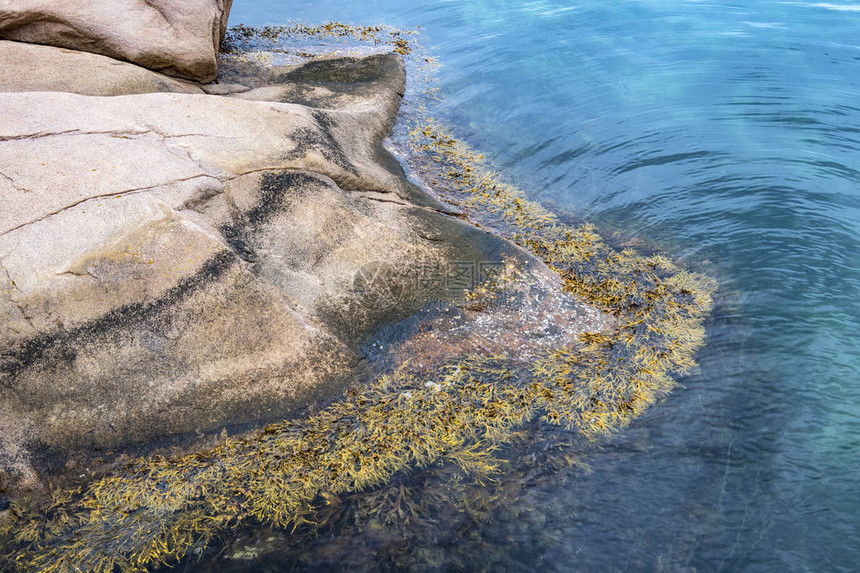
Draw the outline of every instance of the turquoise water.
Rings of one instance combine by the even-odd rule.
[[[505,174],[539,200],[597,223],[604,232],[653,243],[690,266],[717,276],[722,286],[700,367],[672,395],[590,457],[591,471],[567,480],[543,478],[527,483],[518,499],[478,533],[485,547],[506,547],[506,570],[699,571],[854,571],[860,558],[860,316],[860,5],[837,0],[827,3],[759,1],[741,3],[653,0],[603,2],[434,0],[421,3],[235,0],[230,24],[281,24],[293,20],[421,27],[422,41],[443,63],[437,77],[443,100],[434,111]],[[350,568],[335,558],[325,569]]]

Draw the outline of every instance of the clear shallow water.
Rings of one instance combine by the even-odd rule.
[[[486,544],[509,546],[509,570],[737,570],[852,571],[860,561],[860,354],[856,349],[860,325],[860,14],[860,4],[761,1],[735,4],[649,0],[606,2],[514,1],[342,2],[285,3],[262,0],[235,0],[230,24],[279,24],[294,20],[422,27],[423,41],[442,62],[438,80],[444,102],[436,111],[509,178],[539,199],[598,223],[602,229],[651,242],[694,267],[702,266],[721,280],[720,304],[709,327],[709,345],[699,356],[701,368],[666,400],[590,458],[592,472],[567,481],[534,479],[512,507],[481,532]]]

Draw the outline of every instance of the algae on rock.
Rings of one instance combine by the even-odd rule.
[[[398,471],[430,464],[444,457],[475,476],[486,475],[496,470],[491,456],[499,445],[510,441],[524,423],[539,417],[544,422],[563,425],[594,439],[623,427],[672,387],[670,374],[684,372],[693,365],[693,353],[702,345],[702,321],[710,308],[710,280],[681,271],[661,257],[641,257],[630,251],[617,252],[605,245],[589,227],[567,229],[542,215],[538,224],[532,216],[517,216],[535,209],[517,196],[492,195],[493,208],[510,216],[521,233],[521,240],[561,274],[568,289],[615,314],[618,324],[612,332],[582,335],[581,344],[549,353],[529,367],[514,370],[500,357],[455,357],[447,372],[433,380],[420,380],[394,373],[365,388],[353,388],[338,402],[304,420],[271,425],[256,435],[207,452],[174,460],[154,459],[141,462],[123,473],[91,484],[83,493],[60,500],[43,518],[20,508],[15,542],[34,544],[19,557],[30,565],[61,570],[84,559],[93,570],[130,569],[180,557],[192,543],[211,538],[219,529],[249,520],[290,528],[315,521],[317,508],[328,497],[362,491],[382,484]]]
[[[694,355],[704,342],[703,324],[711,308],[714,283],[707,277],[682,270],[665,258],[610,248],[589,225],[568,226],[488,170],[475,153],[434,122],[422,117],[412,131],[416,163],[440,196],[534,255],[561,276],[565,289],[615,317],[612,330],[584,334],[566,347],[546,351],[530,362],[518,362],[501,355],[452,356],[446,368],[437,375],[421,375],[403,368],[378,378],[373,384],[351,387],[340,400],[303,418],[272,424],[252,435],[203,452],[174,459],[144,458],[117,474],[93,482],[79,491],[56,493],[49,507],[15,505],[4,532],[18,552],[14,560],[20,567],[62,572],[79,566],[91,571],[140,570],[180,558],[194,545],[208,542],[220,531],[248,522],[288,528],[318,527],[327,515],[323,508],[341,497],[384,485],[397,473],[446,461],[479,481],[499,471],[498,448],[515,440],[526,423],[559,425],[595,441],[627,425],[673,386],[673,377],[695,367]],[[493,307],[492,285],[478,288],[466,304],[479,300],[482,311]],[[389,500],[390,511],[404,510]]]

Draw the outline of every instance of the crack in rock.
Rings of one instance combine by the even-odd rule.
[[[11,295],[6,299],[10,302],[15,305],[24,321],[35,331],[37,330],[26,310],[22,304]],[[13,279],[9,271],[2,262],[0,258],[0,269],[2,269],[10,284],[22,297],[25,296],[24,292],[21,290]]]
[[[17,191],[25,193],[29,193],[31,191],[21,186],[11,177],[1,172],[0,171],[0,176],[9,181],[10,183]]]
[[[117,137],[128,137],[141,136],[150,133],[164,139],[171,139],[189,137],[218,137],[227,139],[235,137],[227,136],[220,136],[215,134],[201,133],[187,133],[171,135],[163,133],[151,126],[147,125],[142,129],[109,130],[99,131],[84,131],[79,129],[75,129],[56,132],[40,132],[28,134],[16,135],[0,135],[0,142],[21,141],[40,139],[51,137],[78,136],[88,136],[105,135]]]
[[[148,191],[173,184],[202,178],[207,179],[215,179],[221,181],[218,177],[206,174],[199,174],[187,177],[175,179],[145,187],[124,190],[101,194],[85,198],[70,204],[32,220],[22,223],[14,227],[0,233],[0,237],[22,228],[42,221],[86,202],[94,200],[112,198],[119,198],[124,196]]]

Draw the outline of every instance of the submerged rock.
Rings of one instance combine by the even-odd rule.
[[[150,69],[207,82],[215,79],[217,54],[225,32],[232,0],[119,0],[92,2],[53,2],[49,0],[1,0],[0,5],[0,38],[25,42],[50,45],[100,54],[135,63]]]
[[[158,439],[218,431],[226,426],[285,417],[297,408],[332,397],[356,373],[363,341],[380,325],[408,316],[430,298],[450,296],[443,286],[431,287],[417,280],[417,268],[443,268],[449,261],[494,261],[527,256],[511,244],[462,221],[410,183],[382,144],[395,118],[405,79],[403,64],[392,54],[314,64],[310,75],[319,82],[327,65],[334,73],[325,82],[332,92],[344,65],[362,70],[361,90],[341,90],[331,110],[279,102],[248,101],[213,95],[155,93],[114,97],[96,97],[56,92],[1,93],[0,104],[5,120],[0,127],[0,434],[0,475],[8,491],[35,486],[42,471],[60,471],[66,458],[79,460],[69,467],[85,467],[93,452],[149,444]],[[289,89],[302,89],[299,69]]]

